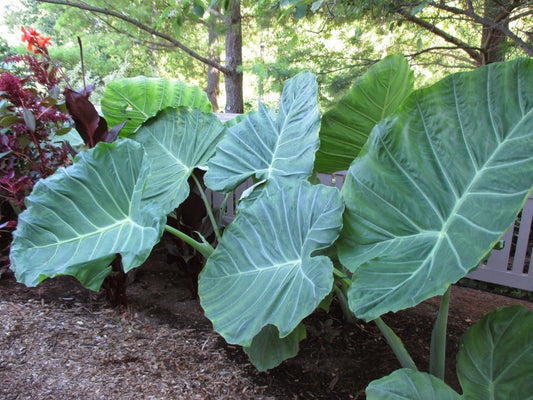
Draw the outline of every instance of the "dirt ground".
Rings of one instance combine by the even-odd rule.
[[[47,280],[37,288],[28,288],[15,282],[11,273],[4,274],[0,280],[0,399],[70,399],[251,399],[262,400],[285,399],[365,399],[364,390],[368,383],[400,367],[375,325],[359,322],[353,326],[344,322],[338,306],[334,303],[330,315],[318,310],[305,321],[308,329],[307,339],[302,342],[299,355],[271,371],[260,373],[253,368],[240,348],[228,345],[212,330],[190,288],[190,280],[174,265],[169,265],[163,256],[156,252],[146,264],[139,269],[135,280],[128,288],[129,307],[125,308],[110,308],[102,293],[93,293],[80,287],[74,279],[64,277]],[[447,380],[455,389],[459,390],[454,371],[455,356],[462,333],[486,312],[503,305],[520,304],[533,308],[532,303],[464,287],[453,287],[449,324]],[[438,310],[439,298],[433,298],[412,309],[384,316],[385,320],[403,340],[420,369],[427,370],[432,323]]]

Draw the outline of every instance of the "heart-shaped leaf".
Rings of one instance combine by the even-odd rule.
[[[84,286],[97,291],[110,270],[109,265],[117,254],[121,254],[125,272],[143,263],[161,236],[167,215],[156,205],[141,206],[141,196],[149,170],[149,163],[140,144],[130,140],[125,140],[114,144],[101,143],[91,150],[80,153],[76,162],[71,166],[60,169],[53,175],[38,182],[27,200],[27,208],[19,217],[18,227],[14,234],[10,255],[12,266],[18,280],[33,287],[48,277],[67,274],[75,276]]]
[[[126,78],[114,81],[107,84],[101,103],[102,111],[109,125],[115,125],[127,121],[120,134],[125,137],[137,130],[139,126],[165,108],[172,107],[176,108],[182,106],[199,109],[207,113],[212,112],[212,107],[205,92],[196,87],[188,86],[182,82],[176,80],[161,78],[150,78],[142,76],[131,78]]]
[[[350,306],[357,316],[366,320],[372,320],[385,313],[411,307],[426,299],[443,293],[450,283],[454,283],[475,268],[513,222],[533,186],[533,85],[525,83],[533,81],[533,60],[524,59],[507,63],[493,64],[471,72],[455,74],[430,87],[413,93],[405,102],[398,113],[377,125],[360,155],[350,167],[342,191],[346,206],[343,231],[338,245],[340,261],[355,274],[348,294]]]
[[[414,77],[405,58],[400,55],[390,55],[372,66],[367,72],[358,79],[348,93],[322,117],[320,133],[320,147],[316,155],[315,168],[318,172],[330,173],[347,170],[352,161],[356,157],[367,140],[372,130],[377,123],[393,113],[413,90]]]
[[[366,389],[366,394],[367,400],[458,400],[462,397],[441,380],[432,375],[410,369],[400,369],[387,376],[371,382]]]
[[[457,359],[457,371],[465,399],[472,400],[499,399],[533,399],[533,311],[523,306],[513,306],[499,309],[487,314],[479,321],[464,333]]]
[[[264,105],[260,104],[258,112],[246,116],[243,121],[231,127],[228,134],[219,145],[215,157],[209,162],[209,169],[204,178],[207,186],[214,191],[226,192],[234,189],[250,177],[254,176],[261,181],[278,177],[307,178],[312,172],[315,152],[318,147],[318,133],[320,125],[320,119],[317,101],[317,85],[315,76],[310,73],[301,73],[285,82],[278,113],[275,117]]]
[[[258,371],[265,371],[274,368],[284,361],[297,355],[299,348],[299,342],[306,338],[306,330],[304,325],[300,324],[286,337],[280,339],[278,330],[275,326],[269,325],[263,328],[259,334],[254,337],[250,347],[245,347],[244,350],[248,356],[252,364],[256,367]]]
[[[199,294],[206,316],[212,320],[215,329],[230,343],[250,346],[254,337],[268,324],[278,327],[280,338],[286,337],[293,331],[303,318],[310,314],[331,291],[333,282],[333,265],[329,258],[314,254],[319,250],[329,247],[336,238],[341,227],[343,206],[337,189],[320,185],[314,186],[303,180],[294,187],[286,186],[275,195],[262,197],[241,211],[225,231],[219,246],[208,260],[199,278]]]
[[[180,205],[189,196],[189,187],[188,180],[195,168],[207,165],[208,160],[214,155],[217,144],[225,134],[226,130],[223,124],[212,114],[205,114],[196,109],[180,108],[179,110],[173,109],[167,109],[161,112],[157,116],[143,124],[131,138],[143,144],[146,153],[151,163],[151,171],[143,197],[143,202],[149,202],[154,201],[161,205],[165,212],[169,213]]]

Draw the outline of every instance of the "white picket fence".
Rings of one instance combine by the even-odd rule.
[[[505,234],[502,239],[506,245],[500,250],[493,250],[490,257],[486,262],[479,266],[477,270],[469,274],[468,277],[474,279],[529,291],[533,291],[533,269],[531,232],[533,216],[533,194],[527,200],[520,216],[512,227]]]
[[[519,218],[514,225],[502,238],[505,244],[501,250],[493,250],[487,262],[481,264],[474,272],[470,273],[467,277],[473,279],[528,291],[533,291],[533,270],[532,247],[530,238],[533,218],[533,194],[527,201]],[[252,185],[251,179],[229,195],[224,212],[224,220],[228,223],[234,218],[238,201],[244,191]],[[345,172],[330,174],[319,174],[319,178],[322,183],[328,185],[333,185],[340,189],[345,179]],[[224,200],[225,196],[219,193],[209,193],[212,204],[216,207],[220,207]]]

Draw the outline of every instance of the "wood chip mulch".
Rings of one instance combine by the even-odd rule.
[[[46,399],[55,400],[70,399],[246,399],[269,400],[274,399],[252,383],[242,372],[243,367],[233,364],[218,344],[218,338],[214,333],[192,329],[177,329],[165,324],[157,325],[148,317],[136,315],[120,316],[112,309],[104,309],[93,313],[79,303],[69,308],[62,309],[31,299],[24,303],[0,301],[0,399]]]

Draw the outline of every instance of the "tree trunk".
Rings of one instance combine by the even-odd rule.
[[[213,108],[213,112],[218,112],[218,102],[220,79],[220,71],[209,65],[207,67],[207,84],[206,91],[208,98],[211,103]],[[215,28],[216,22],[216,18],[211,18],[207,21],[209,40],[209,59],[215,61],[216,63],[220,63],[220,56],[217,47],[219,36]],[[217,11],[219,11],[218,5],[212,7]]]
[[[224,74],[225,78],[226,100],[226,105],[225,109],[226,113],[244,113],[243,90],[242,53],[241,9],[239,0],[230,0],[230,6],[228,10],[229,17],[228,21],[229,25],[225,35],[226,68],[230,71]]]
[[[482,64],[484,65],[505,60],[505,56],[507,43],[507,37],[503,32],[492,25],[483,25],[481,42]],[[484,18],[494,23],[509,28],[509,15],[511,11],[511,0],[502,1],[500,0],[485,0],[484,5]]]

